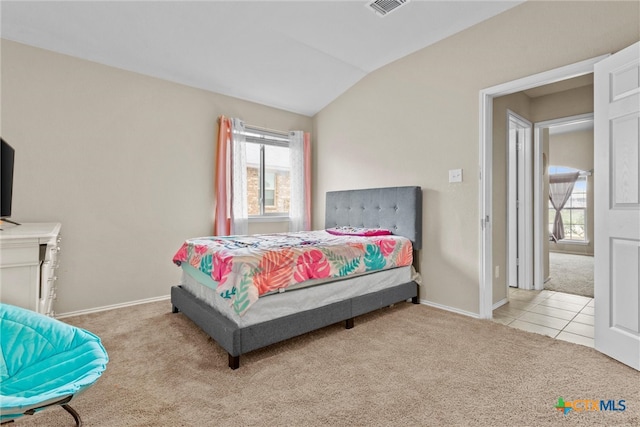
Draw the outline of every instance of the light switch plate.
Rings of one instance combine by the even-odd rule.
[[[454,170],[449,170],[449,183],[463,182],[462,173],[462,169],[452,169]]]

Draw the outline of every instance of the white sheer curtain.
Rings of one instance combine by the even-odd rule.
[[[290,203],[289,214],[290,220],[289,227],[289,231],[301,231],[305,230],[304,217],[305,219],[304,210],[305,191],[304,178],[304,137],[302,131],[291,131],[289,145],[290,157]]]
[[[245,129],[244,122],[239,119],[235,118],[231,119],[232,125],[231,140],[231,174],[232,178],[231,189],[231,220],[230,233],[233,235],[244,235],[248,234],[248,212],[247,189],[247,163],[246,158]]]

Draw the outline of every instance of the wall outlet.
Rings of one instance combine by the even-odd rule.
[[[463,181],[462,174],[462,169],[452,169],[454,170],[449,170],[449,183],[454,183],[461,182]]]

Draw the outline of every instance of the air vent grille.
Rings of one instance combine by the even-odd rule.
[[[409,2],[409,0],[375,0],[368,3],[368,6],[381,16],[385,16],[391,12],[396,10],[401,6]]]

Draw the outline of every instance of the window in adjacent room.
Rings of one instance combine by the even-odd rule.
[[[587,242],[586,226],[587,208],[587,173],[580,173],[566,202],[560,211],[562,219],[564,233],[563,242]],[[559,174],[563,174],[580,171],[572,168],[561,166],[549,166],[549,175]],[[554,220],[556,212],[550,200],[549,202],[549,234],[553,235]]]

